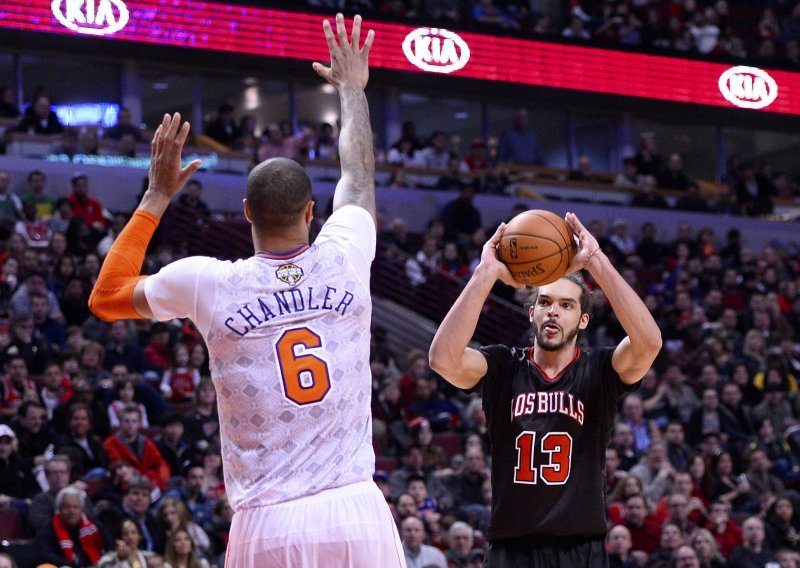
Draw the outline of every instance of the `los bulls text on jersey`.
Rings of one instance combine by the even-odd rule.
[[[612,366],[612,348],[583,353],[577,350],[571,363],[557,377],[548,377],[532,360],[532,348],[511,348],[500,344],[480,348],[488,363],[488,373],[482,378],[483,404],[487,419],[492,449],[492,514],[489,532],[489,539],[513,538],[526,535],[551,536],[601,537],[606,531],[605,478],[604,474],[605,454],[619,400],[626,393],[637,387],[624,385]]]

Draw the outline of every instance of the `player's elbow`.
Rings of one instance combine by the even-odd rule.
[[[100,319],[107,322],[114,322],[116,319],[110,311],[105,296],[95,288],[90,295],[88,302],[88,307],[93,314]]]

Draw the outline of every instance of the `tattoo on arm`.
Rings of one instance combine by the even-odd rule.
[[[339,140],[339,151],[342,174],[334,195],[333,209],[335,210],[345,205],[357,205],[367,210],[375,220],[376,214],[376,206],[374,176],[375,168],[372,133],[370,124],[368,103],[363,89],[343,87],[340,91],[340,97],[342,113],[342,127]]]

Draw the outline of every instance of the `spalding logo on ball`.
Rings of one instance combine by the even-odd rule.
[[[508,267],[514,279],[528,286],[540,286],[555,282],[565,274],[575,255],[575,244],[572,233],[561,217],[549,211],[543,210],[530,210],[517,215],[507,224],[500,242],[498,257]]]

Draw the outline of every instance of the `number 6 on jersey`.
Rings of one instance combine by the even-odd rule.
[[[322,401],[330,389],[330,380],[327,363],[322,359],[309,353],[308,350],[321,347],[322,343],[321,338],[309,328],[303,327],[288,330],[282,334],[275,345],[277,360],[283,385],[284,395],[291,401],[298,405],[312,404]],[[298,349],[301,345],[304,350],[298,355]]]

